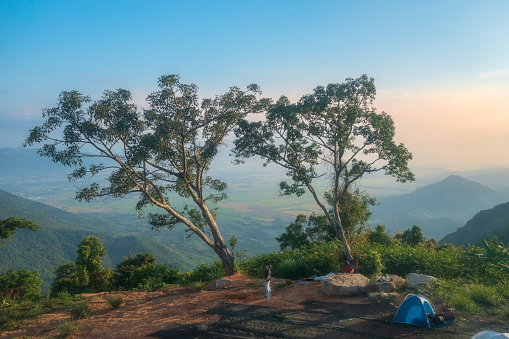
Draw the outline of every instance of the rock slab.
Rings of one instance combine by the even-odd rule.
[[[434,277],[426,275],[422,275],[414,273],[408,273],[407,287],[410,288],[420,289],[428,287],[430,283],[438,279]]]
[[[369,282],[367,278],[360,274],[346,274],[337,274],[330,276],[326,277],[321,280],[321,292],[328,295],[341,296],[348,296],[360,294],[364,294],[367,292],[366,288]]]
[[[405,284],[405,279],[402,278],[396,275],[389,275],[390,281],[370,281],[367,288],[370,292],[384,292],[386,293],[395,291],[403,288]]]

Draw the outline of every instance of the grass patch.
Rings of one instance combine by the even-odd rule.
[[[49,312],[72,308],[76,302],[82,298],[77,296],[73,297],[67,294],[63,294],[52,298],[46,295],[24,300],[12,300],[6,299],[5,302],[9,304],[8,306],[0,307],[0,331],[9,331],[17,329],[21,327],[26,323],[26,319],[33,318]]]
[[[114,309],[118,309],[123,303],[124,302],[122,297],[108,297],[107,300],[108,305],[112,308]]]
[[[287,281],[276,284],[276,287],[279,288],[285,288],[289,286],[293,283],[292,280],[285,280]]]
[[[76,306],[72,308],[70,313],[71,319],[76,320],[83,319],[89,317],[91,313],[91,309],[88,303],[89,302],[82,302],[77,304],[76,305]]]
[[[299,305],[307,306],[312,304],[316,302],[315,301],[314,299],[309,299],[299,302]]]
[[[75,321],[71,319],[67,319],[62,322],[58,325],[56,329],[58,333],[58,338],[66,338],[72,336],[76,334],[80,331],[80,328],[76,321]]]
[[[507,285],[502,282],[492,285],[486,285],[478,283],[467,283],[455,280],[447,280],[433,286],[433,294],[442,299],[450,306],[460,311],[475,314],[484,314],[500,316],[506,320],[509,320],[509,297]]]

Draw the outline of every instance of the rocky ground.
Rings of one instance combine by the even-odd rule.
[[[489,319],[465,319],[455,314],[447,314],[455,319],[449,326],[429,329],[393,323],[397,308],[408,292],[400,293],[391,299],[376,301],[365,296],[347,297],[328,296],[320,292],[320,283],[315,281],[302,284],[293,283],[283,288],[276,287],[285,280],[273,280],[273,297],[266,300],[262,280],[251,278],[238,274],[227,278],[233,282],[225,288],[216,289],[213,283],[200,291],[192,288],[171,287],[151,292],[116,292],[85,295],[92,309],[91,317],[79,320],[80,331],[74,338],[247,338],[435,338],[469,338],[478,331],[491,328]],[[69,317],[69,310],[47,314],[28,321],[23,328],[10,332],[0,333],[0,338],[30,337],[45,338],[58,337],[57,325]],[[124,302],[120,308],[112,309],[107,302],[107,298],[121,296]],[[445,313],[440,301],[432,300],[438,312]]]

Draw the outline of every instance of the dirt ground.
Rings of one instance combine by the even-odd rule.
[[[81,330],[74,338],[255,338],[467,338],[484,329],[496,329],[489,319],[465,319],[447,311],[439,301],[433,301],[437,313],[443,313],[450,318],[455,318],[450,325],[429,329],[393,323],[397,308],[407,293],[398,294],[395,303],[372,301],[365,296],[351,297],[331,297],[320,293],[320,282],[309,282],[305,284],[292,283],[289,287],[276,288],[283,280],[275,280],[272,284],[273,293],[271,299],[264,299],[265,294],[262,280],[250,278],[240,274],[226,278],[233,282],[227,288],[196,291],[192,288],[171,287],[151,292],[116,292],[85,295],[92,309],[92,316],[78,321]],[[56,325],[69,318],[69,310],[46,314],[30,320],[23,328],[9,332],[0,333],[0,338],[32,337],[41,338],[54,338],[58,336]],[[112,309],[105,299],[120,296],[125,300],[120,308]]]

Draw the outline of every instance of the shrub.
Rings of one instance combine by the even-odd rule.
[[[262,253],[252,258],[244,260],[239,266],[244,274],[252,276],[263,277],[266,265],[271,264],[273,268],[271,273],[274,277],[291,279],[294,280],[316,274],[317,275],[324,274],[337,269],[339,264],[339,257],[343,258],[342,251],[339,242],[335,241],[325,243],[312,245],[308,247],[304,247],[294,250],[285,250],[278,252]]]
[[[26,270],[17,270],[19,271],[10,270],[5,273],[0,273],[0,296],[3,298],[8,298],[13,300],[31,298],[40,295],[41,290],[40,287],[42,280],[38,276],[38,272],[33,272]]]
[[[55,272],[55,276],[53,279],[51,289],[51,295],[55,296],[61,293],[77,294],[82,292],[82,288],[79,282],[77,275],[77,269],[75,263],[69,263],[58,267]]]
[[[123,303],[123,298],[121,297],[108,297],[107,300],[108,305],[114,309],[116,309],[120,307]]]
[[[59,333],[58,338],[66,338],[70,336],[72,336],[76,334],[80,331],[80,327],[79,326],[74,320],[70,319],[61,322],[56,328],[58,333]]]
[[[173,284],[178,282],[179,276],[179,271],[170,265],[163,265],[156,263],[157,259],[151,253],[147,252],[144,254],[139,254],[135,256],[124,257],[124,260],[115,268],[113,278],[114,286],[119,289],[126,289],[130,290],[134,289],[141,290],[153,290],[151,289],[162,287],[168,284]]]
[[[88,303],[86,302],[82,302],[77,304],[70,310],[71,319],[77,320],[82,319],[89,317],[91,313],[91,309]]]
[[[183,282],[184,284],[188,284],[196,282],[207,282],[213,280],[218,279],[224,276],[225,274],[223,266],[220,260],[216,260],[212,265],[202,264],[195,268],[187,278],[189,280]]]
[[[368,275],[373,276],[379,276],[383,272],[385,268],[382,262],[382,258],[380,254],[377,250],[373,249],[369,249],[367,253],[360,258],[359,265],[359,270]]]

